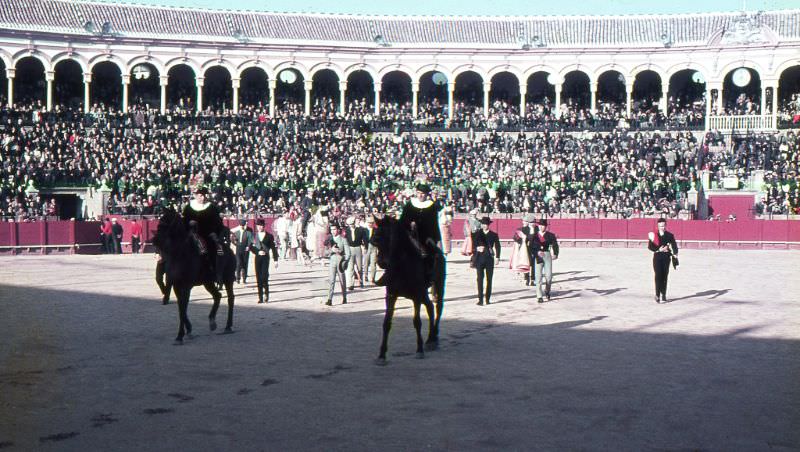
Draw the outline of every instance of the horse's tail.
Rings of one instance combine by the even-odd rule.
[[[433,281],[434,289],[434,294],[438,302],[439,301],[443,300],[446,280],[446,256],[442,253],[436,253],[434,256]]]

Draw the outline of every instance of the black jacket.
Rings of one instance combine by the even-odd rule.
[[[559,253],[559,247],[556,236],[552,232],[547,231],[541,236],[537,230],[535,233],[529,236],[529,249],[533,251],[530,252],[539,264],[544,260],[537,254],[540,252],[545,252],[549,251],[553,257],[557,257]]]
[[[473,253],[477,258],[486,257],[494,257],[498,259],[500,258],[501,248],[499,237],[494,231],[483,232],[483,230],[479,230],[472,234],[472,249]],[[485,248],[483,252],[479,253],[476,248],[479,246],[484,246]]]
[[[231,233],[231,241],[235,248],[238,253],[246,253],[250,247],[254,239],[253,231],[249,227],[241,228],[237,231]]]
[[[347,227],[345,233],[346,231],[346,239],[348,244],[351,248],[363,246],[366,247],[368,244],[367,232],[365,228],[359,227]]]
[[[663,236],[657,237],[659,241],[658,245],[652,241],[648,241],[648,249],[653,252],[657,254],[660,252],[659,249],[662,246],[667,245],[671,247],[671,254],[676,255],[678,254],[678,247],[674,235],[670,232],[665,230]],[[658,234],[656,231],[656,237]]]
[[[259,233],[255,232],[249,248],[251,252],[255,254],[257,258],[260,257],[265,257],[269,258],[269,253],[271,250],[272,257],[276,262],[278,259],[278,252],[274,237],[271,233],[265,231],[264,239],[259,240]],[[265,251],[267,256],[260,256],[258,251]]]

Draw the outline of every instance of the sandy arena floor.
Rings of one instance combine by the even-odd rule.
[[[172,345],[177,331],[177,305],[162,306],[153,278],[153,255],[36,257],[0,257],[0,450],[213,450],[344,450],[698,450],[743,451],[800,450],[800,253],[785,251],[682,251],[680,269],[670,273],[669,304],[653,303],[651,257],[646,250],[610,249],[564,249],[557,263],[553,301],[541,305],[504,263],[496,271],[492,306],[476,307],[474,273],[463,259],[450,262],[440,349],[416,360],[410,301],[400,301],[389,345],[389,366],[375,366],[383,315],[383,291],[376,287],[354,291],[347,306],[324,307],[327,269],[284,263],[273,274],[271,304],[257,305],[254,283],[237,287],[235,335],[208,332],[209,295],[198,287],[189,313],[197,336],[182,347]],[[217,319],[222,326],[227,314],[221,309]]]

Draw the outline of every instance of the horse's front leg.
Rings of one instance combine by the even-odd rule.
[[[418,298],[413,300],[414,309],[413,324],[415,329],[417,341],[417,345],[416,358],[420,359],[424,358],[423,341],[421,331],[421,320],[420,316],[421,312],[421,306],[422,302]]]
[[[233,320],[234,312],[234,302],[235,296],[234,292],[233,281],[225,281],[226,296],[227,295],[228,310],[227,321],[224,333],[231,333],[232,331]]]
[[[203,285],[207,291],[211,294],[213,299],[213,304],[209,316],[209,327],[211,331],[215,331],[217,329],[216,318],[216,314],[218,310],[220,303],[221,298],[221,294],[214,283],[207,283]]]
[[[435,312],[434,307],[426,292],[424,298],[424,303],[429,321],[429,332],[428,337],[426,341],[426,349],[429,351],[436,350],[438,343],[438,335],[436,329],[435,316]]]
[[[175,340],[175,345],[183,345],[183,339],[186,333],[188,318],[186,311],[188,302],[187,304],[188,295],[186,289],[183,287],[174,286],[174,290],[178,306],[179,326],[178,334]]]
[[[376,363],[380,365],[386,365],[386,356],[388,345],[388,336],[391,328],[393,315],[397,297],[387,293],[385,299],[385,315],[383,325],[382,338],[382,342],[380,347],[379,356],[377,359]]]

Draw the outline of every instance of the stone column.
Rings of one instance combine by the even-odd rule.
[[[523,87],[521,84],[519,88],[520,96],[519,114],[523,117],[526,115],[526,104],[527,86]]]
[[[13,86],[14,88],[15,69],[11,68],[6,68],[7,86],[7,97],[9,105],[13,105],[14,101],[14,93]]]
[[[772,89],[772,96],[771,113],[773,117],[773,121],[774,127],[777,127],[777,114],[779,98],[779,81],[774,81],[771,87]]]
[[[662,88],[662,96],[661,98],[659,107],[662,113],[662,114],[666,115],[668,110],[668,89],[669,88],[665,89]]]
[[[597,110],[597,90],[598,84],[595,80],[595,82],[590,82],[591,99],[590,102],[590,111],[592,115],[595,115]]]
[[[723,98],[723,86],[719,85],[717,92],[716,113],[721,116],[724,112]]]
[[[491,82],[483,82],[483,103],[484,117],[488,117],[489,104],[491,87]]]
[[[763,116],[767,116],[766,103],[766,99],[767,87],[763,80],[761,82],[761,92],[760,111],[760,115]]]
[[[167,101],[166,90],[168,85],[169,77],[168,75],[163,75],[159,77],[160,93],[160,112],[162,115],[166,113],[167,104],[166,106]]]
[[[420,83],[417,81],[413,81],[411,85],[412,93],[412,114],[414,118],[418,118],[418,107],[419,87]]]
[[[447,88],[448,92],[448,121],[452,121],[453,117],[454,95],[455,83],[453,80],[452,82],[448,80]]]
[[[122,112],[124,113],[128,111],[129,99],[129,93],[130,75],[122,75],[122,87],[123,91],[122,100]]]
[[[268,79],[269,97],[269,113],[270,117],[275,117],[275,112],[276,98],[275,98],[277,83],[277,79]]]
[[[47,86],[46,105],[46,111],[52,111],[53,107],[53,84],[55,75],[55,71],[45,71],[45,78]]]
[[[629,120],[631,116],[632,104],[632,96],[633,88],[634,88],[633,84],[628,84],[626,82],[626,115]]]
[[[311,110],[311,95],[313,84],[313,80],[305,80],[304,83],[305,95],[304,112],[305,116],[310,116]]]
[[[340,99],[339,112],[341,116],[345,116],[346,110],[346,93],[348,84],[346,80],[344,81],[339,81]]]
[[[90,86],[92,78],[92,72],[83,72],[84,90],[84,113],[88,113],[90,110]]]
[[[705,125],[704,127],[707,132],[709,129],[709,118],[711,115],[712,111],[711,107],[712,103],[712,90],[709,84],[707,82],[706,86],[705,99],[706,100],[704,121]]]
[[[559,118],[561,103],[561,99],[562,83],[559,83],[554,85],[555,93],[555,105],[554,114],[556,115],[556,119],[560,119]]]
[[[233,113],[238,115],[239,111],[239,97],[240,79],[236,78],[231,80],[232,82],[232,91]]]
[[[202,93],[203,95],[204,77],[196,77],[196,88],[197,92],[196,101],[196,110],[199,114],[203,109],[203,100]]]
[[[375,103],[374,104],[374,114],[376,118],[380,115],[380,95],[382,86],[382,82],[377,82],[375,83],[374,84],[374,95],[375,93],[374,99]]]

